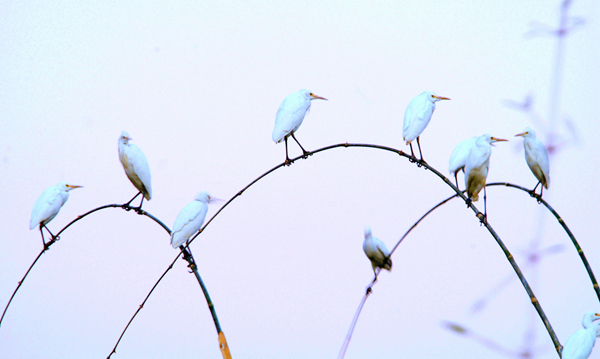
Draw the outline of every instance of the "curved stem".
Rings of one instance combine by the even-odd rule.
[[[91,210],[79,216],[75,219],[70,222],[64,227],[46,243],[46,247],[42,250],[33,262],[21,280],[11,296],[8,302],[0,319],[0,325],[14,297],[28,275],[43,253],[45,253],[50,247],[52,245],[60,239],[60,235],[68,228],[75,223],[93,213],[103,209],[110,208],[122,208],[128,211],[132,208],[125,204],[122,205],[118,204],[109,204],[107,205],[101,206]],[[142,210],[137,212],[138,214],[147,216],[152,219],[160,225],[170,234],[170,229],[154,216]]]
[[[516,262],[511,254],[485,217],[449,179],[425,162],[407,154],[400,150],[385,146],[369,144],[347,143],[348,142],[327,146],[308,153],[309,156],[317,153],[336,148],[344,147],[345,148],[351,147],[370,148],[388,151],[406,158],[411,162],[415,163],[419,167],[423,167],[435,174],[457,193],[455,194],[462,198],[473,211],[493,237],[501,248],[520,280],[544,324],[551,338],[560,357],[560,352],[562,347],[543,310]],[[190,240],[186,248],[197,236],[201,234],[217,215],[236,198],[240,196],[246,190],[255,183],[277,169],[285,166],[285,161],[269,170],[254,180],[235,195],[222,207],[211,218]],[[308,159],[302,155],[289,160],[289,165],[302,158]]]
[[[0,319],[0,326],[1,324],[3,319],[16,293],[21,286],[27,276],[33,267],[41,256],[46,250],[45,247],[38,255],[29,268],[23,277],[18,283],[18,285],[12,294],[4,310],[1,318]]]
[[[372,292],[371,288],[376,283],[376,276],[368,288],[358,308],[352,321],[349,329],[337,359],[343,359],[350,341],[359,316],[365,303],[367,298]],[[393,248],[389,256],[390,258],[394,252],[400,244],[415,227],[426,217],[432,212],[446,203],[452,199],[458,196],[455,194],[442,201],[433,207],[428,211],[408,229],[408,231],[404,234]]]
[[[593,285],[595,291],[599,300],[600,300],[600,289],[597,281],[590,265],[583,251],[575,237],[568,227],[565,222],[559,214],[539,195],[526,188],[516,185],[509,183],[501,183],[497,182],[488,184],[485,186],[503,186],[512,188],[519,189],[530,194],[531,197],[535,198],[538,202],[543,204],[555,217],[570,238],[574,245],[587,271]]]
[[[155,289],[163,278],[167,273],[168,271],[172,269],[174,264],[178,260],[181,255],[181,251],[161,276],[155,284],[147,295],[142,303],[138,308],[132,317],[129,321],[119,337],[114,347],[111,352],[107,358],[108,359],[112,356],[112,354],[116,353],[116,349],[125,333],[131,323],[145,304]]]

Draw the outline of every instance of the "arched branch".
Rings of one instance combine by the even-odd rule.
[[[519,278],[530,299],[547,330],[551,338],[560,357],[560,352],[562,348],[558,339],[536,297],[512,255],[484,216],[451,181],[434,168],[425,162],[408,155],[402,151],[390,147],[370,144],[348,143],[342,143],[324,147],[316,150],[309,153],[309,157],[317,153],[336,148],[348,148],[352,147],[377,149],[391,152],[406,158],[411,162],[432,172],[441,179],[456,192],[456,196],[461,197],[494,238],[500,247]],[[225,203],[198,232],[190,240],[186,248],[196,239],[213,220],[226,207],[235,199],[255,183],[269,174],[278,169],[285,166],[285,163],[281,163],[266,172],[251,182]],[[290,165],[301,158],[308,159],[302,155],[290,160]]]

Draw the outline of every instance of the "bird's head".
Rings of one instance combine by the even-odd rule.
[[[313,93],[308,90],[301,90],[301,93],[308,99],[312,101],[313,100],[318,99],[323,100],[327,100],[326,98],[319,96]]]
[[[436,95],[433,91],[425,91],[424,93],[427,99],[428,100],[434,103],[439,101],[442,100],[452,100],[449,98]]]
[[[535,131],[533,130],[529,127],[528,127],[524,130],[525,131],[516,135],[514,137],[521,136],[525,138],[535,138],[536,136]]]
[[[492,146],[496,146],[493,144],[496,142],[508,141],[509,140],[498,138],[497,138],[488,134],[484,134],[486,135],[482,135],[481,138],[484,142],[488,143]]]
[[[372,236],[372,232],[370,226],[366,225],[368,226],[365,226],[364,232],[365,238],[368,238]]]
[[[121,136],[119,138],[119,143],[127,144],[132,139],[126,131],[122,131]]]
[[[83,186],[75,185],[68,184],[67,182],[62,182],[58,184],[57,187],[63,191],[67,192],[73,189],[80,188],[84,187]]]
[[[213,196],[206,192],[201,192],[196,195],[195,200],[206,204],[218,202],[222,200]]]

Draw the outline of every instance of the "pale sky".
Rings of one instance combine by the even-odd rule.
[[[531,125],[545,141],[541,124],[504,103],[534,95],[534,111],[548,124],[551,78],[557,40],[553,37],[525,38],[531,21],[557,26],[560,1],[523,1],[283,2],[116,2],[25,1],[5,3],[0,14],[0,110],[3,128],[0,152],[3,243],[0,253],[0,305],[4,308],[17,284],[42,248],[39,231],[28,229],[32,206],[43,190],[62,181],[80,185],[49,226],[54,233],[81,214],[101,205],[126,202],[136,193],[118,161],[117,138],[125,129],[149,159],[154,197],[143,208],[171,227],[178,213],[201,190],[227,200],[261,174],[285,160],[285,147],[270,140],[277,108],[288,94],[306,88],[330,101],[316,101],[296,135],[307,151],[342,142],[372,143],[409,151],[402,141],[402,117],[409,101],[426,89],[453,100],[441,102],[420,139],[426,161],[446,175],[450,152],[462,139],[486,133],[511,140],[493,148],[488,182],[509,182],[532,189],[537,182],[524,161],[522,140],[513,136]],[[191,245],[200,271],[210,293],[234,358],[336,358],[356,309],[372,276],[371,265],[361,249],[365,224],[390,248],[425,211],[454,193],[442,180],[392,153],[368,149],[342,148],[323,152],[270,174],[229,205]],[[533,307],[517,278],[495,295],[481,313],[471,314],[468,307],[514,271],[492,237],[460,200],[454,200],[423,221],[395,252],[393,272],[383,272],[364,308],[345,358],[505,358],[474,341],[445,330],[441,321],[456,321],[508,348],[520,351]],[[135,310],[176,255],[164,230],[147,218],[119,209],[105,209],[75,224],[40,259],[13,300],[0,329],[0,356],[7,358],[106,358]],[[596,104],[600,57],[600,3],[590,0],[574,1],[568,14],[585,19],[585,24],[566,38],[563,79],[556,132],[571,139],[563,118],[575,123],[579,136],[551,158],[551,187],[543,195],[573,231],[596,273],[600,277],[597,166],[600,162]],[[530,239],[541,232],[543,247],[564,243],[563,252],[542,257],[536,272],[522,268],[562,344],[580,325],[583,313],[600,308],[589,278],[571,242],[555,219],[524,192],[495,186],[487,191],[489,221],[521,265]],[[128,330],[112,358],[221,358],[215,329],[197,281],[180,259],[155,291]],[[557,358],[552,343],[539,318],[535,317],[537,358]],[[289,156],[302,154],[292,140]],[[220,207],[211,204],[209,218]],[[600,358],[598,348],[590,358]]]

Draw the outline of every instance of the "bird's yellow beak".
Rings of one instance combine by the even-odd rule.
[[[310,93],[310,96],[314,99],[328,100],[326,98],[316,95],[312,93]]]
[[[507,141],[509,140],[506,139],[501,139],[499,138],[491,137],[492,140],[496,142]]]
[[[523,136],[527,134],[528,134],[528,132],[525,132],[517,134],[516,133],[515,137],[519,136]]]
[[[71,185],[67,184],[66,186],[69,188],[74,189],[78,188],[82,188],[84,186],[75,185]]]
[[[449,98],[440,96],[434,95],[433,96],[433,97],[439,100],[452,100]]]

